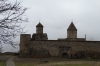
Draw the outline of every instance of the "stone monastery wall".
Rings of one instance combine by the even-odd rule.
[[[61,57],[63,53],[67,53],[70,57],[71,54],[74,55],[77,53],[83,53],[84,56],[86,52],[87,56],[88,55],[90,54],[95,55],[100,55],[100,41],[88,41],[84,42],[86,41],[78,42],[73,42],[75,41],[71,42],[65,41],[61,40],[63,41],[58,40],[60,41],[54,40],[49,40],[47,41],[32,41],[31,44],[31,48],[34,50],[41,50],[41,48],[42,48],[48,51],[49,54],[53,56],[57,56]],[[66,48],[66,47],[70,47],[71,48]]]
[[[71,58],[76,58],[89,57],[93,57],[97,58],[98,56],[100,59],[100,41],[86,41],[86,35],[85,38],[77,38],[77,30],[74,24],[73,23],[72,21],[71,23],[67,30],[67,38],[61,38],[57,40],[48,40],[48,38],[47,33],[43,33],[43,27],[44,27],[40,22],[36,27],[36,33],[33,33],[32,37],[30,34],[21,34],[20,37],[20,56],[23,57],[48,57],[54,56],[58,57]]]

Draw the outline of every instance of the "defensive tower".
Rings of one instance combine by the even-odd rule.
[[[29,45],[30,47],[30,43],[31,35],[30,34],[21,34],[20,37],[20,56],[27,55],[29,55],[30,48]]]

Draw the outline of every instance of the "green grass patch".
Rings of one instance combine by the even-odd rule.
[[[37,64],[31,63],[21,63],[15,62],[15,66],[37,66]]]
[[[6,62],[2,61],[0,61],[0,66],[6,66]]]
[[[53,65],[56,66],[94,66],[91,64],[65,64],[63,65]]]
[[[18,66],[94,66],[94,64],[92,63],[73,63],[61,62],[56,62],[44,63],[31,63],[33,62],[29,63],[25,63],[15,62],[15,65]]]

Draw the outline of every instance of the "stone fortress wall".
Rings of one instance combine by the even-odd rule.
[[[100,54],[100,41],[85,41],[87,42],[83,41],[77,42],[78,41],[73,42],[75,41],[71,42],[70,42],[63,40],[58,41],[54,40],[50,40],[48,41],[32,41],[31,44],[33,50],[35,49],[40,50],[42,49],[40,48],[43,48],[48,51],[48,52],[51,56],[55,56],[62,57],[62,56],[64,53],[68,54],[69,58],[70,57],[72,53],[73,57],[76,53],[79,53],[80,55],[80,53],[85,56],[85,54],[88,56],[92,55],[90,56],[94,55],[92,56],[98,56],[99,58]],[[35,55],[34,52],[35,51],[33,51],[33,55]]]
[[[62,57],[71,58],[76,56],[81,57],[79,56],[84,57],[100,57],[100,41],[86,41],[86,38],[77,38],[77,30],[72,21],[71,23],[67,30],[67,38],[60,39],[56,40],[48,40],[48,37],[46,33],[43,33],[43,26],[40,22],[36,27],[37,28],[36,30],[36,34],[34,34],[33,33],[32,38],[30,34],[21,34],[20,37],[20,56],[36,57],[52,57],[50,56],[58,57]]]

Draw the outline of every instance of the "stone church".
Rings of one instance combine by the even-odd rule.
[[[72,58],[81,58],[88,57],[99,58],[100,56],[100,41],[87,41],[85,36],[85,38],[77,38],[77,29],[72,21],[67,30],[67,37],[65,38],[60,38],[62,39],[58,38],[57,40],[48,40],[48,36],[47,33],[43,33],[43,28],[44,26],[39,22],[36,26],[36,33],[33,33],[32,37],[30,34],[21,34],[20,37],[20,57],[57,57]]]

